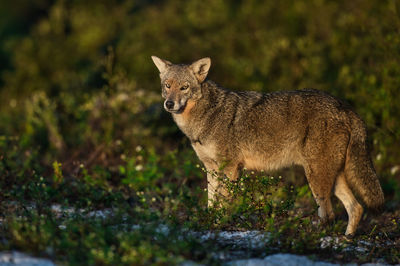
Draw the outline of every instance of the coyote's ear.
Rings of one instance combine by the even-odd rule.
[[[211,65],[211,59],[207,57],[208,58],[203,58],[191,64],[191,66],[190,66],[194,73],[196,77],[200,83],[204,81],[207,75]]]
[[[158,69],[160,73],[166,72],[165,71],[168,67],[172,65],[172,63],[166,60],[161,59],[155,56],[151,56],[152,59],[154,63]]]

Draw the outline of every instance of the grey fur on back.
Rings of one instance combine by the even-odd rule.
[[[292,152],[292,156],[276,157],[280,161],[269,160],[270,164],[253,165],[252,169],[261,170],[274,170],[293,164],[303,165],[302,160],[294,151],[300,152],[307,144],[318,139],[322,140],[327,131],[334,132],[347,132],[350,136],[350,157],[348,169],[352,174],[347,177],[352,187],[362,198],[368,207],[376,208],[383,204],[383,194],[379,191],[380,186],[367,149],[366,140],[366,130],[363,122],[350,106],[326,93],[313,89],[277,92],[265,94],[251,91],[237,92],[227,90],[217,86],[213,81],[206,81],[202,87],[204,100],[198,102],[198,107],[192,109],[193,119],[182,129],[192,142],[199,142],[204,145],[208,142],[230,143],[225,148],[221,147],[220,155],[229,161],[232,155],[236,156],[244,150],[257,156],[274,157],[274,154]],[[315,146],[315,152],[319,153],[318,149],[322,146]],[[356,165],[352,164],[353,160],[359,161]],[[346,156],[339,153],[338,156]]]

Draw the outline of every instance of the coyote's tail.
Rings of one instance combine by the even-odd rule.
[[[366,127],[362,120],[356,114],[351,114],[352,116],[351,135],[349,144],[347,150],[345,169],[346,179],[353,191],[355,191],[361,198],[367,207],[374,209],[381,209],[384,202],[384,195],[370,156],[368,152],[366,139],[367,139]]]

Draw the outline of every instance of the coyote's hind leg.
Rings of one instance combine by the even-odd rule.
[[[328,131],[322,134],[324,128],[318,128],[314,130],[310,130],[303,149],[304,159],[305,164],[303,164],[306,176],[315,200],[319,206],[318,213],[320,218],[323,223],[334,219],[334,214],[331,202],[331,198],[336,180],[342,171],[345,163],[345,158],[349,137],[346,132],[340,132],[340,130]]]
[[[361,218],[363,211],[363,207],[358,203],[348,185],[343,172],[337,178],[335,186],[334,193],[339,199],[343,204],[348,214],[348,223],[347,228],[345,234],[346,236],[350,236],[354,235],[358,224]]]
[[[334,214],[331,201],[331,194],[334,182],[334,178],[330,176],[326,176],[327,172],[321,172],[314,170],[311,168],[306,168],[305,170],[307,179],[314,198],[318,206],[319,206],[318,211],[318,216],[320,217],[321,223],[326,223],[329,221],[334,220],[335,215]],[[324,182],[321,182],[321,177],[325,178]]]

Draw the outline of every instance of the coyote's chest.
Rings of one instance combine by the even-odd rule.
[[[207,166],[205,167],[217,168],[219,167],[218,162],[218,156],[216,146],[212,143],[210,143],[204,144],[198,141],[194,142],[192,142],[192,146],[200,160]]]

